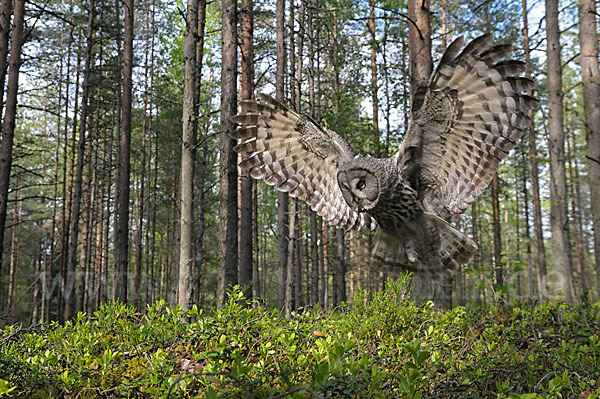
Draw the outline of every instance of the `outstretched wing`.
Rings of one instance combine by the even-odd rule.
[[[355,155],[348,143],[333,131],[321,127],[314,121],[306,119],[268,95],[260,94],[265,103],[251,100],[241,102],[242,111],[232,119],[241,126],[230,135],[241,142],[233,149],[239,153],[247,153],[247,157],[240,166],[249,170],[250,176],[256,179],[263,179],[266,183],[305,201],[310,205],[312,209],[326,221],[340,228],[359,228],[366,224],[373,229],[375,224],[367,214],[354,212],[344,200],[337,181],[338,165],[351,160]]]
[[[463,212],[487,186],[497,169],[499,162],[506,157],[529,124],[527,111],[538,106],[537,100],[522,93],[533,88],[533,81],[520,76],[525,68],[525,64],[515,60],[503,61],[511,52],[511,45],[501,45],[490,47],[493,35],[487,34],[476,38],[459,53],[463,45],[462,37],[453,42],[447,49],[429,82],[420,109],[413,113],[410,127],[397,155],[399,171],[418,191],[426,210],[439,215]]]

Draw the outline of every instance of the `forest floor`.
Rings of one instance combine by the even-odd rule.
[[[352,305],[343,305],[332,311],[307,310],[286,319],[276,310],[241,306],[243,294],[236,288],[223,309],[207,315],[196,309],[186,314],[159,301],[142,313],[119,303],[106,304],[90,317],[82,314],[64,326],[54,323],[25,328],[10,326],[0,330],[0,396],[36,398],[56,397],[85,398],[95,397],[252,398],[597,398],[600,393],[600,304],[567,305],[563,303],[529,304],[513,303],[436,311],[432,305],[416,306],[408,300],[405,283],[390,282],[387,289],[368,300],[365,291],[359,291],[352,300]]]

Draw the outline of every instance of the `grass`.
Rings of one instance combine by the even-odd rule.
[[[12,325],[0,331],[0,395],[28,398],[67,397],[273,398],[590,398],[597,398],[600,393],[600,305],[541,304],[534,306],[518,303],[472,308],[459,307],[449,310],[435,310],[431,303],[418,307],[407,299],[407,283],[390,281],[386,290],[378,293],[370,301],[366,292],[359,290],[350,304],[344,304],[333,311],[313,309],[285,318],[277,310],[243,306],[242,290],[234,288],[224,308],[206,315],[198,308],[186,313],[159,300],[143,313],[117,302],[107,304],[90,316],[80,313],[76,319],[61,326],[55,322],[26,329]]]

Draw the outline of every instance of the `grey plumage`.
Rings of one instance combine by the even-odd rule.
[[[452,272],[461,263],[467,261],[477,248],[474,242],[442,219],[463,212],[488,185],[501,160],[506,157],[528,125],[527,110],[537,106],[538,101],[522,93],[533,87],[533,81],[519,76],[524,70],[524,64],[515,60],[504,61],[512,48],[507,45],[491,46],[492,35],[484,35],[474,40],[461,51],[463,40],[459,38],[449,46],[432,76],[422,97],[414,101],[422,106],[412,112],[410,127],[396,155],[386,159],[358,156],[343,138],[309,118],[305,118],[269,96],[261,95],[263,102],[242,101],[242,112],[233,119],[241,126],[231,136],[241,141],[234,150],[249,155],[241,166],[249,169],[250,175],[306,201],[327,222],[341,228],[360,228],[364,226],[377,230],[372,259],[375,266],[393,270],[429,271],[433,273]]]

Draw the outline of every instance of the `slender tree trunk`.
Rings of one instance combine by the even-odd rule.
[[[194,218],[193,189],[196,149],[197,125],[197,103],[198,95],[196,91],[197,84],[196,51],[198,8],[197,0],[188,0],[185,37],[184,42],[184,60],[185,64],[183,106],[183,132],[181,152],[180,205],[180,246],[178,284],[178,303],[184,311],[190,310],[193,304],[192,291],[193,241],[193,222]]]
[[[58,192],[60,161],[61,137],[62,107],[63,67],[62,46],[64,37],[61,33],[61,55],[59,65],[58,102],[56,112],[56,137],[53,192],[52,209],[50,236],[50,248],[49,253],[43,266],[42,277],[41,321],[46,322],[50,320],[50,293],[48,285],[58,275],[55,272],[55,263],[56,235],[58,203]],[[2,267],[0,264],[0,279],[2,279]],[[0,294],[0,304],[2,298]]]
[[[233,149],[235,142],[228,135],[236,126],[230,119],[236,114],[237,108],[237,3],[232,0],[221,0],[222,18],[222,61],[221,84],[221,126],[220,149],[220,184],[219,205],[220,239],[219,275],[217,298],[217,307],[223,306],[229,286],[237,284],[238,280],[238,249],[237,178],[237,156]]]
[[[129,209],[130,187],[131,126],[132,118],[132,87],[134,20],[134,0],[124,0],[123,72],[122,113],[122,128],[119,142],[116,184],[116,206],[115,229],[115,266],[113,298],[127,304],[128,298],[129,233]]]
[[[88,27],[86,41],[86,51],[83,80],[83,89],[81,101],[81,111],[79,137],[77,144],[77,161],[75,166],[74,179],[72,189],[71,211],[66,269],[66,274],[63,278],[65,282],[63,301],[64,301],[64,312],[63,317],[64,321],[68,320],[74,315],[75,307],[75,294],[73,290],[76,276],[77,249],[78,245],[80,212],[81,208],[83,177],[83,171],[85,159],[85,150],[86,136],[88,125],[88,108],[90,88],[90,80],[92,60],[93,34],[93,23],[95,11],[95,2],[92,0],[90,4],[90,10],[88,20]]]
[[[498,175],[496,172],[493,177],[491,186],[492,188],[492,199],[493,221],[493,250],[494,258],[495,280],[495,284],[500,287],[504,286],[502,256],[502,246],[500,222],[499,192],[499,186]]]
[[[596,16],[598,15],[595,0],[579,0],[579,35],[581,52],[580,56],[581,62],[583,89],[585,124],[586,132],[588,177],[590,184],[590,189],[595,259],[595,265],[597,281],[597,294],[596,298],[600,298],[600,185],[594,182],[600,182],[600,90],[599,49]]]
[[[293,263],[295,239],[295,224],[297,220],[296,211],[297,213],[297,202],[295,198],[292,198],[290,202],[290,217],[288,245],[288,261],[286,269],[286,287],[285,292],[284,315],[289,318],[294,307],[293,299],[294,300],[293,292],[294,290],[294,270]]]
[[[368,27],[370,35],[370,56],[371,78],[371,98],[372,104],[374,140],[375,156],[381,156],[380,152],[379,137],[379,111],[378,88],[377,54],[376,30],[375,25],[375,0],[369,0],[369,18]]]
[[[9,275],[7,290],[7,299],[5,307],[8,318],[8,324],[13,324],[16,322],[17,290],[17,277],[19,270],[19,261],[21,237],[21,233],[23,210],[22,191],[18,188],[20,184],[19,179],[17,179],[17,189],[15,194],[14,213],[14,224],[12,228],[10,252]]]
[[[42,264],[41,254],[42,248],[42,241],[39,237],[34,244],[34,252],[32,257],[34,278],[36,280],[33,284],[33,288],[31,304],[31,309],[29,321],[28,325],[37,325],[40,321],[40,312],[41,308],[40,293],[41,289],[40,280],[41,282]]]
[[[10,29],[11,17],[13,9],[12,0],[3,0],[0,17],[0,99],[4,100],[4,92],[7,68],[8,66],[9,40],[10,36]],[[1,250],[0,253],[0,283],[6,284],[5,280]],[[5,292],[0,291],[0,305],[4,303],[5,297],[4,299]],[[0,107],[0,117],[2,114],[2,107]],[[4,246],[0,243],[0,251]],[[0,232],[0,236],[3,236],[4,232]],[[2,137],[1,130],[0,131],[0,137]],[[61,86],[59,84],[59,91]]]
[[[310,298],[309,302],[312,306],[319,302],[319,259],[318,236],[318,226],[316,213],[308,208],[310,228],[310,239],[311,269]],[[308,56],[309,66],[308,75],[309,103],[310,113],[311,117],[316,118],[315,78],[316,73],[315,68],[315,30],[313,24],[313,4],[309,3],[308,7],[304,6],[307,11],[308,39]],[[304,2],[307,0],[301,0]]]
[[[538,274],[538,292],[542,301],[546,301],[548,297],[547,284],[547,266],[545,252],[545,246],[543,234],[543,229],[541,205],[539,183],[538,160],[535,128],[533,124],[533,110],[528,110],[528,116],[531,120],[528,139],[528,144],[530,167],[530,175],[532,187],[534,220],[534,232],[536,239],[536,262]],[[522,0],[524,45],[526,64],[526,77],[531,78],[532,73],[532,69],[530,57],[530,48],[529,44],[527,0]]]
[[[133,272],[134,276],[134,296],[133,306],[140,310],[143,297],[146,301],[147,296],[148,280],[148,266],[145,272],[142,269],[144,264],[143,259],[144,254],[142,240],[144,229],[144,221],[147,199],[149,196],[145,194],[146,186],[146,179],[148,131],[150,126],[149,105],[149,85],[151,69],[151,46],[150,41],[153,41],[153,27],[150,26],[153,21],[154,15],[150,8],[150,1],[147,1],[144,54],[144,88],[142,112],[143,112],[142,127],[141,156],[139,180],[139,190],[136,197],[137,204],[136,227],[134,241],[135,252]],[[146,249],[148,246],[148,226],[146,223]],[[142,289],[142,273],[144,277],[146,292]]]
[[[11,15],[13,12],[13,4],[12,0],[2,0],[2,3],[0,13],[0,99],[4,100],[4,95],[6,76],[8,65],[9,42],[11,31]],[[0,108],[0,116],[1,114],[1,106]]]
[[[568,185],[569,191],[569,197],[572,216],[571,220],[573,232],[573,239],[575,259],[574,265],[577,276],[577,285],[574,285],[574,289],[573,294],[576,299],[585,297],[589,291],[585,275],[585,262],[583,258],[583,251],[581,247],[582,237],[580,236],[578,227],[581,216],[578,208],[576,204],[576,197],[575,186],[578,184],[575,177],[577,166],[574,153],[575,151],[575,144],[574,139],[571,134],[567,131],[566,143],[567,147],[567,152],[566,156],[568,161],[569,181]]]
[[[345,239],[344,229],[337,228],[336,231],[336,249],[338,261],[335,273],[334,294],[334,304],[336,305],[347,300],[346,291],[346,262]]]
[[[481,289],[480,284],[483,284],[483,276],[479,269],[481,269],[481,264],[480,247],[475,252],[473,258],[473,269],[475,273],[474,278],[478,280],[477,284],[474,284],[474,290],[475,304],[480,307],[483,303],[482,298],[482,293]],[[477,201],[472,203],[471,212],[473,240],[473,241],[479,244],[478,214],[478,210]]]
[[[301,307],[303,305],[302,300],[302,235],[302,217],[301,206],[297,202],[296,221],[294,239],[294,254],[293,258],[294,276],[294,289],[293,291],[295,308]]]
[[[530,303],[534,303],[534,289],[535,281],[533,265],[531,236],[530,231],[530,224],[529,219],[530,215],[529,200],[529,193],[527,185],[527,181],[528,171],[526,170],[522,175],[524,209],[525,211],[525,236],[526,242],[527,264],[527,297]],[[527,163],[525,151],[523,151],[522,154],[524,167],[527,169]]]
[[[198,197],[196,201],[198,206],[198,215],[196,237],[196,247],[193,290],[194,290],[194,301],[199,307],[202,302],[202,265],[204,261],[204,244],[205,222],[205,188],[207,151],[205,143],[201,149],[200,166],[198,176],[198,185],[197,189]],[[206,17],[206,0],[198,0],[198,39],[196,43],[196,66],[197,70],[196,77],[196,87],[197,103],[200,104],[200,99],[202,79],[202,71],[204,44]],[[204,140],[208,135],[206,122],[202,121],[202,130],[198,125],[198,134],[201,135],[197,141]]]
[[[321,257],[322,261],[321,268],[321,278],[322,282],[321,301],[323,308],[326,309],[329,307],[329,228],[328,223],[321,219],[322,241],[322,250]]]
[[[565,169],[564,135],[563,126],[563,103],[560,35],[558,17],[558,0],[546,0],[546,13],[547,57],[548,79],[547,86],[549,111],[548,115],[550,166],[551,177],[550,182],[551,216],[553,273],[556,277],[556,283],[551,284],[555,294],[561,292],[565,294],[565,299],[569,304],[574,301],[572,285],[570,247],[567,208],[567,199]]]
[[[429,0],[408,0],[408,14],[418,27],[418,29],[411,23],[409,23],[409,58],[411,82],[410,84],[411,92],[411,108],[414,110],[421,105],[422,101],[420,89],[428,81],[433,69],[431,51],[431,31],[429,10],[431,5]]]
[[[146,292],[146,303],[153,303],[155,299],[156,287],[156,281],[155,277],[156,265],[154,262],[155,248],[156,197],[157,195],[155,188],[157,185],[155,176],[154,185],[152,180],[156,170],[156,166],[153,172],[152,165],[154,160],[156,165],[156,137],[152,134],[153,130],[153,108],[155,58],[155,35],[156,5],[155,0],[151,0],[148,4],[148,9],[147,13],[151,14],[147,28],[150,43],[149,78],[149,92],[145,94],[148,96],[146,116],[148,136],[148,162],[147,164],[148,176],[147,212],[146,219],[147,220],[145,253],[146,259],[146,277],[147,281]]]
[[[258,212],[258,191],[257,184],[258,183],[254,182],[253,187],[253,221],[252,225],[253,231],[253,245],[254,251],[253,274],[253,287],[252,294],[253,298],[265,298],[264,292],[261,288],[261,275],[259,274],[260,268],[260,261],[259,257],[260,253],[259,249]],[[265,271],[263,268],[263,276]]]
[[[448,7],[447,0],[441,0],[441,27],[442,33],[441,31],[442,37],[441,39],[442,43],[442,50],[443,52],[447,48],[448,42]]]
[[[10,65],[4,118],[2,128],[2,141],[0,145],[0,264],[2,264],[4,248],[4,237],[7,214],[7,209],[9,190],[9,184],[12,166],[13,148],[17,103],[19,72],[21,64],[21,53],[23,42],[23,28],[24,22],[25,0],[16,0],[14,7],[14,15],[11,38],[11,44],[9,65]]]
[[[242,171],[240,187],[240,205],[239,264],[239,284],[245,288],[245,297],[251,299],[252,295],[253,271],[253,250],[252,246],[253,242],[252,232],[253,207],[252,194],[253,180],[248,174],[248,170]],[[241,58],[240,96],[241,100],[250,99],[254,97],[253,38],[253,0],[243,0],[241,12],[241,46],[240,44]]]
[[[85,311],[87,303],[87,292],[86,288],[89,283],[88,276],[90,261],[90,249],[92,214],[92,207],[95,188],[92,182],[93,173],[92,170],[92,136],[93,132],[97,135],[96,129],[92,129],[93,119],[92,112],[89,112],[89,135],[87,140],[84,158],[86,160],[85,165],[85,181],[82,188],[82,211],[81,213],[82,227],[81,237],[82,235],[79,265],[79,277],[75,291],[77,298],[77,304],[76,311]]]
[[[289,221],[288,209],[289,197],[288,193],[278,192],[277,201],[277,223],[278,245],[278,308],[283,309],[285,305],[287,253],[287,238],[289,234],[289,229],[288,225]],[[276,5],[276,99],[283,102],[285,99],[284,93],[285,67],[286,63],[285,46],[285,0],[277,0]]]
[[[431,32],[429,10],[430,0],[408,0],[408,16],[417,24],[418,29],[411,23],[409,23],[409,66],[411,101],[411,109],[418,109],[422,103],[423,99],[422,87],[426,84],[432,72],[431,39]],[[422,273],[414,273],[412,279],[414,286],[412,293],[414,302],[418,303],[431,298],[435,291],[432,286],[430,278]]]

